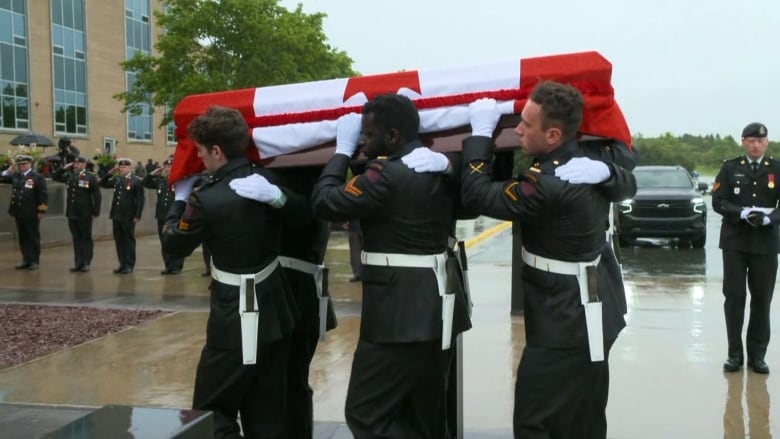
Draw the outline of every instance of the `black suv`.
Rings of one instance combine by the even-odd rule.
[[[683,166],[637,166],[633,172],[636,178],[638,189],[634,198],[619,202],[616,211],[616,229],[621,246],[627,246],[637,238],[678,238],[681,245],[689,244],[696,249],[704,247],[706,240],[706,223],[707,209],[704,198],[700,192],[706,188],[707,183],[701,183],[697,186],[688,171]]]

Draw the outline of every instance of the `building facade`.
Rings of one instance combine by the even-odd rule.
[[[49,137],[56,145],[59,138],[66,136],[72,139],[83,155],[91,157],[101,151],[108,151],[145,163],[148,158],[161,161],[173,152],[175,144],[172,126],[159,127],[163,116],[163,108],[152,113],[149,106],[143,107],[141,115],[135,116],[121,112],[123,104],[112,96],[128,89],[135,78],[122,70],[120,63],[138,51],[155,53],[154,42],[163,30],[157,27],[153,11],[162,8],[160,0],[0,0],[0,149],[0,153],[13,152],[15,148],[9,144],[15,136],[31,132]],[[52,154],[57,150],[46,148],[43,154]]]

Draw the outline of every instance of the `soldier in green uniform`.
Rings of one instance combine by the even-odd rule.
[[[19,243],[23,258],[22,263],[14,268],[19,269],[35,270],[38,268],[40,253],[40,220],[47,209],[47,190],[45,178],[40,174],[31,169],[33,158],[28,155],[16,155],[15,164],[0,175],[0,183],[10,183],[12,187],[11,199],[8,213],[15,218]]]
[[[778,227],[780,223],[780,211],[776,210],[780,196],[778,181],[780,177],[780,162],[766,156],[768,130],[764,124],[752,123],[743,128],[742,144],[745,154],[724,162],[712,187],[712,208],[723,216],[719,245],[722,250],[724,277],[723,284],[724,306],[728,343],[728,357],[723,366],[725,372],[735,372],[743,366],[745,360],[742,339],[742,331],[747,292],[746,281],[751,294],[750,313],[746,341],[747,363],[756,373],[769,374],[769,368],[764,360],[770,336],[770,308],[778,265],[777,254],[780,250]]]
[[[55,172],[53,179],[66,184],[67,198],[66,215],[73,242],[74,256],[74,266],[70,268],[70,272],[89,272],[93,254],[93,242],[92,233],[93,219],[99,217],[102,198],[98,179],[95,173],[86,169],[87,161],[85,157],[77,157],[74,161],[67,164]]]

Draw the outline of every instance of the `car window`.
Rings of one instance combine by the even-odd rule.
[[[691,188],[693,183],[687,172],[678,170],[645,170],[635,169],[634,174],[639,188]]]

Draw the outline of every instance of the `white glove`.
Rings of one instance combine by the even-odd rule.
[[[747,217],[748,215],[753,209],[749,207],[744,207],[740,213],[740,218],[743,220],[747,221]]]
[[[472,102],[469,106],[469,119],[472,129],[472,136],[479,136],[492,137],[501,115],[498,110],[495,99],[487,98],[483,98]]]
[[[361,132],[361,127],[362,115],[354,113],[350,113],[342,116],[337,120],[336,154],[342,154],[352,158],[357,148]]]
[[[271,203],[279,199],[282,195],[281,189],[277,186],[271,183],[264,177],[258,174],[253,174],[247,177],[234,179],[229,182],[230,188],[234,190],[239,196],[261,202],[266,203]]]
[[[182,201],[186,202],[190,195],[192,191],[194,183],[198,180],[199,176],[191,176],[186,178],[185,178],[178,181],[173,184],[173,188],[175,193],[174,197],[175,201]]]
[[[605,181],[610,178],[611,174],[609,167],[604,163],[600,161],[594,160],[584,157],[576,157],[571,159],[565,164],[555,169],[555,175],[562,180],[574,184],[597,184]]]
[[[763,224],[764,226],[768,226],[771,222],[771,219],[767,216],[765,215],[763,218]]]
[[[418,147],[408,154],[402,157],[402,162],[408,167],[418,173],[423,173],[427,172],[438,173],[445,172],[450,166],[449,160],[446,155],[432,150],[426,147]]]

